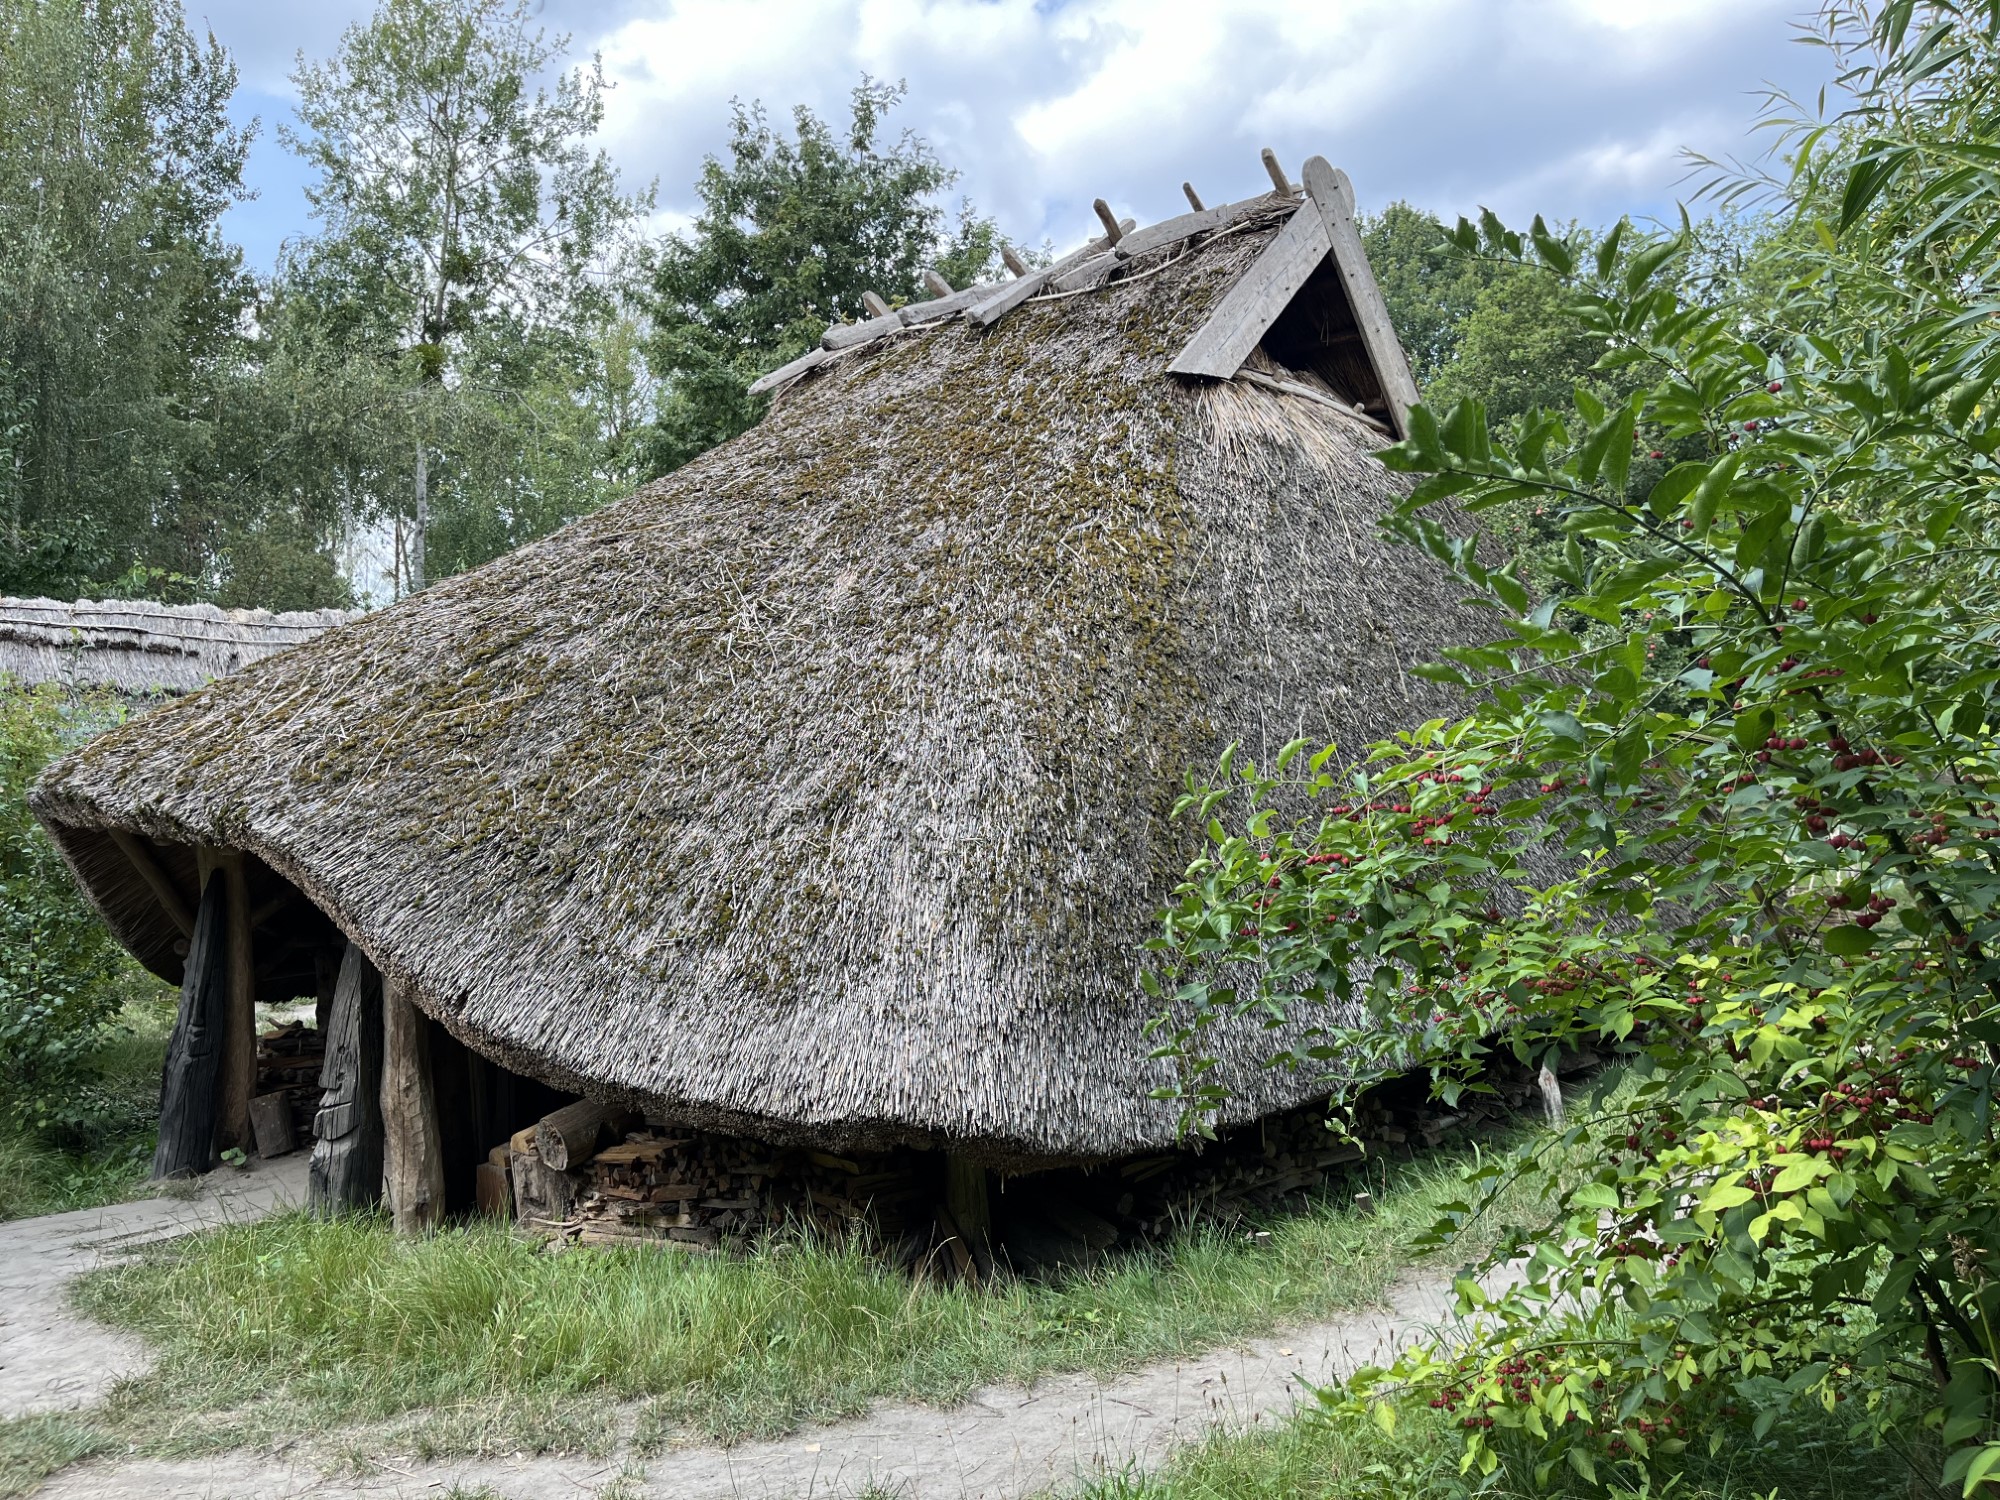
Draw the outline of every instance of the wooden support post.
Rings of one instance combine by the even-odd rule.
[[[323,1049],[327,1040],[334,998],[343,955],[338,947],[319,947],[314,954],[315,988],[315,1023]]]
[[[255,1143],[249,1108],[256,1081],[255,978],[252,927],[243,856],[240,851],[203,848],[199,856],[205,872],[216,869],[223,876],[227,908],[228,983],[218,1085],[217,1138],[220,1150],[237,1149],[249,1154]]]
[[[439,1122],[429,1056],[428,1019],[414,1006],[402,985],[386,981],[383,988],[384,1052],[381,1092],[385,1150],[385,1187],[395,1230],[404,1236],[427,1233],[438,1225],[445,1210],[445,1191]]]
[[[1001,251],[1002,260],[1009,272],[1017,278],[1029,274],[1030,267],[1011,246],[1003,245]]]
[[[373,1206],[381,1198],[384,1134],[380,1103],[383,1055],[382,988],[379,974],[359,948],[349,942],[341,958],[323,1037],[325,1056],[320,1082],[323,1094],[314,1125],[315,1143],[310,1164],[309,1205],[316,1214],[329,1215]]]
[[[872,290],[863,291],[861,300],[864,308],[870,318],[884,317],[892,311],[888,302]]]
[[[1262,149],[1260,155],[1264,166],[1274,185],[1275,192],[1282,197],[1291,197],[1296,195],[1295,190],[1272,149],[1268,147]]]
[[[991,1220],[987,1175],[984,1168],[954,1153],[946,1153],[946,1206],[958,1227],[976,1247],[983,1249],[990,1236]]]
[[[945,278],[934,270],[926,270],[923,274],[923,281],[934,297],[942,298],[952,296],[955,290]]]
[[[1108,245],[1115,246],[1123,236],[1125,230],[1105,200],[1097,197],[1093,202],[1093,208],[1105,230],[1105,238]]]
[[[1203,202],[1190,182],[1184,181],[1182,185],[1182,189],[1193,211],[1200,212],[1205,208]]]
[[[218,1078],[228,989],[226,889],[219,871],[205,879],[187,955],[178,1014],[169,1042],[163,1073],[159,1133],[151,1172],[155,1179],[191,1176],[206,1172],[214,1165]]]
[[[192,937],[193,917],[181,892],[154,857],[146,842],[123,830],[113,828],[110,832],[113,840],[152,891],[166,914],[184,938]]]

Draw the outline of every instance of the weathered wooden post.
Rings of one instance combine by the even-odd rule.
[[[323,1042],[326,1054],[319,1082],[324,1094],[314,1124],[315,1141],[310,1166],[309,1205],[316,1214],[327,1215],[374,1205],[381,1195],[383,1172],[383,1125],[380,1102],[383,1062],[382,986],[379,974],[358,947],[349,942],[340,961]]]
[[[385,1135],[385,1187],[396,1232],[410,1236],[426,1232],[439,1224],[446,1207],[439,1119],[429,1056],[427,1018],[413,1005],[402,985],[386,981],[383,988],[384,1052],[381,1098]]]
[[[211,872],[205,877],[189,945],[180,1000],[163,1071],[159,1132],[151,1173],[155,1179],[199,1175],[214,1166],[218,1100],[218,1083],[228,990],[226,883],[220,872]]]
[[[226,899],[228,939],[226,1005],[222,1033],[217,1130],[220,1148],[249,1152],[255,1148],[250,1109],[256,1081],[255,982],[252,924],[243,854],[239,850],[203,849],[199,857],[204,866],[221,871]]]

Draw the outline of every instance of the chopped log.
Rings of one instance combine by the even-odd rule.
[[[1030,274],[1030,267],[1011,246],[1003,245],[1001,251],[1002,261],[1015,278]]]
[[[596,1154],[601,1136],[607,1129],[621,1135],[636,1119],[632,1111],[586,1098],[542,1118],[536,1129],[536,1147],[542,1162],[555,1171],[567,1171],[580,1167]]]
[[[1192,209],[1196,212],[1204,211],[1204,203],[1189,181],[1184,181],[1182,185],[1183,192]]]
[[[184,938],[192,938],[194,921],[182,892],[156,860],[147,844],[127,831],[115,828],[109,831],[113,840],[152,891],[165,913]]]
[[[507,1165],[488,1161],[479,1163],[475,1170],[475,1210],[481,1215],[511,1220],[514,1212],[511,1185]]]
[[[805,354],[765,374],[750,384],[748,393],[754,395],[763,394],[798,378],[830,357],[830,350],[825,347],[816,347]]]
[[[1285,197],[1297,197],[1299,189],[1291,183],[1279,163],[1274,151],[1266,146],[1260,153],[1260,158],[1278,194]]]
[[[1355,219],[1352,183],[1323,157],[1314,156],[1306,162],[1303,171],[1307,195],[1320,216],[1356,322],[1387,402],[1390,425],[1398,437],[1408,438],[1408,412],[1420,399],[1404,348],[1397,337],[1384,300],[1370,268]]]
[[[325,1034],[326,1057],[319,1081],[323,1093],[314,1124],[315,1141],[310,1166],[308,1205],[315,1214],[330,1215],[374,1206],[382,1194],[384,1134],[380,1102],[383,1054],[382,989],[379,973],[358,947],[350,942],[343,952]]]
[[[946,279],[934,270],[926,269],[922,275],[922,279],[935,298],[947,298],[953,295],[958,289],[952,287]]]
[[[871,318],[879,318],[887,315],[893,310],[887,301],[872,290],[863,291],[861,298],[864,309]]]
[[[510,1155],[536,1150],[535,1141],[539,1125],[526,1126],[512,1135],[509,1142]]]
[[[1100,197],[1093,200],[1093,209],[1104,228],[1107,246],[1116,246],[1127,231],[1125,226],[1121,224],[1105,200]]]
[[[419,1235],[436,1227],[445,1212],[445,1185],[437,1105],[430,1067],[429,1019],[415,1007],[401,983],[384,982],[382,1003],[384,1043],[381,1094],[384,1129],[384,1181],[394,1228],[401,1235]]]
[[[205,881],[191,937],[175,1025],[170,1037],[163,1071],[159,1133],[151,1171],[155,1179],[191,1176],[207,1172],[214,1165],[219,1076],[228,992],[226,882],[220,872],[212,872]]]
[[[227,915],[227,993],[221,1039],[216,1130],[218,1149],[249,1152],[255,1145],[249,1105],[256,1090],[255,972],[250,906],[242,851],[203,847],[197,856],[206,869],[219,869],[224,879]]]
[[[517,1220],[524,1224],[536,1224],[546,1227],[559,1226],[568,1220],[576,1205],[576,1185],[568,1174],[550,1169],[534,1151],[512,1153],[509,1164],[515,1197]]]
[[[260,1158],[269,1159],[287,1155],[296,1149],[292,1126],[290,1094],[282,1091],[257,1096],[251,1100],[250,1115],[257,1154]]]
[[[1296,211],[1225,297],[1168,368],[1175,373],[1227,379],[1235,375],[1256,345],[1332,249],[1322,215],[1309,205]]]

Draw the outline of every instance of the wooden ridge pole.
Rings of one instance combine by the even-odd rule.
[[[380,1087],[385,1146],[385,1187],[396,1232],[416,1236],[436,1228],[445,1212],[445,1189],[441,1140],[435,1088],[430,1069],[427,1019],[414,1005],[402,984],[386,980],[383,987],[384,1060]]]

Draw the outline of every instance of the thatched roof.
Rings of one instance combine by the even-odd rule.
[[[25,685],[55,683],[75,689],[100,688],[131,696],[190,692],[280,650],[301,643],[354,616],[338,610],[277,613],[263,610],[224,610],[209,604],[174,606],[144,601],[61,601],[52,599],[0,597],[0,672]]]
[[[793,373],[763,424],[618,504],[118,729],[50,770],[34,803],[121,939],[162,976],[178,976],[174,930],[111,839],[111,829],[148,836],[183,881],[199,841],[250,850],[253,904],[297,889],[459,1038],[517,1070],[688,1123],[833,1144],[948,1144],[996,1164],[1113,1156],[1174,1140],[1177,1107],[1150,1097],[1169,1069],[1152,1057],[1138,952],[1197,835],[1168,817],[1186,767],[1208,765],[1232,738],[1261,758],[1299,734],[1357,748],[1448,706],[1410,666],[1482,631],[1423,556],[1379,541],[1375,524],[1398,484],[1370,455],[1381,438],[1333,382],[1353,334],[1322,274],[1292,301],[1241,379],[1191,382],[1166,370],[1307,205],[1272,194],[1217,231],[1108,261],[1086,282],[1042,287],[988,326],[965,314],[896,324]],[[1326,1092],[1326,1081],[1260,1070],[1271,1038],[1252,1029],[1222,1038],[1241,1119]]]

